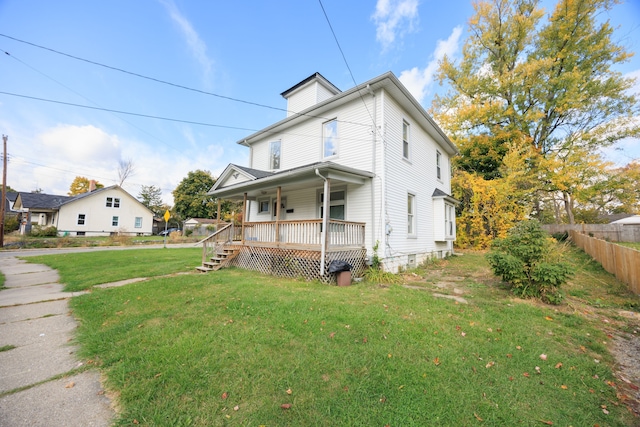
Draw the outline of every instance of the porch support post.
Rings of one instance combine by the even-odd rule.
[[[245,220],[247,208],[247,193],[245,192],[243,196],[243,209],[242,213],[241,232],[241,240],[243,245],[244,245],[245,237]]]
[[[279,232],[280,215],[281,211],[281,186],[277,186],[277,200],[275,212],[276,219],[275,226],[275,242],[277,243],[280,241]]]

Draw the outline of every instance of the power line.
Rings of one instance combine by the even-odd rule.
[[[61,82],[21,60],[15,56],[10,54],[5,51],[8,56],[34,71],[42,75],[75,94],[81,97],[91,103],[99,107],[103,107],[101,105],[88,98],[71,88],[67,86]],[[177,148],[171,145],[141,128],[121,117],[113,113],[113,116],[118,118],[126,123],[165,145],[179,152],[182,151]]]
[[[64,101],[60,101],[26,95],[2,91],[0,91],[1,94],[33,100],[82,108],[129,115],[146,118],[196,125],[210,127],[222,128],[236,130],[240,130],[248,132],[256,132],[259,130],[248,128],[240,127],[191,121],[151,115],[104,108],[72,103]],[[317,135],[311,135],[291,133],[275,131],[269,131],[268,133],[283,135],[287,135],[303,137],[316,137]],[[347,141],[362,141],[366,139],[354,138],[337,138],[338,140]]]
[[[269,109],[286,112],[289,115],[303,116],[328,120],[329,118],[320,116],[316,116],[309,114],[304,114],[282,108],[222,95],[194,88],[148,76],[101,63],[76,56],[23,40],[0,33],[0,36],[22,43],[41,49],[45,50],[80,61],[130,75],[140,78],[167,85],[181,89],[198,93],[223,99]],[[353,122],[343,121],[341,122],[366,126],[370,126],[361,123]],[[11,56],[10,52],[4,51],[5,54]]]

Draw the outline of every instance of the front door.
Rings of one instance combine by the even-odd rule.
[[[286,198],[282,197],[281,199],[280,220],[285,220],[286,218]],[[277,204],[277,200],[273,200],[272,219],[274,221],[276,220]]]

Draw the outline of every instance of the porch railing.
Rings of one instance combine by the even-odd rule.
[[[244,227],[244,238],[245,244],[258,243],[273,243],[309,246],[320,246],[322,242],[322,218],[313,220],[284,221],[252,222],[245,222]],[[328,226],[329,233],[328,240],[329,247],[364,247],[365,233],[365,223],[353,222],[331,219]]]
[[[202,240],[197,244],[203,244],[202,261],[203,263],[211,259],[225,244],[230,243],[234,240],[234,236],[235,228],[233,223],[217,223],[217,231]]]

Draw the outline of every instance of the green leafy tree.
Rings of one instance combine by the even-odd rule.
[[[512,286],[512,292],[521,297],[537,297],[548,303],[559,304],[563,298],[558,288],[571,277],[572,271],[568,263],[561,261],[561,253],[554,239],[544,232],[537,220],[527,220],[517,224],[509,231],[504,239],[498,239],[493,242],[492,251],[486,255],[494,274],[501,276],[503,280]]]
[[[211,175],[209,171],[198,170],[189,172],[172,193],[174,198],[174,210],[177,216],[185,219],[192,218],[213,218],[217,210],[217,206],[212,197],[206,194],[215,183],[215,179]]]
[[[613,30],[610,24],[596,18],[616,5],[616,0],[559,0],[554,10],[543,23],[545,15],[537,0],[493,0],[474,3],[475,14],[469,21],[469,38],[465,41],[462,58],[457,64],[445,57],[441,64],[439,80],[447,84],[451,91],[434,99],[434,115],[459,147],[462,155],[453,160],[456,169],[480,175],[484,179],[503,179],[502,161],[508,152],[507,143],[528,144],[536,151],[528,157],[531,174],[537,174],[538,199],[531,199],[530,212],[539,213],[541,200],[546,195],[558,192],[569,221],[573,222],[573,209],[591,161],[578,162],[578,155],[594,156],[598,149],[610,145],[623,138],[640,135],[640,128],[634,118],[640,111],[637,96],[629,94],[635,79],[626,78],[612,68],[627,61],[631,54],[612,40]],[[569,180],[560,171],[568,162],[574,170],[575,181]]]
[[[153,211],[155,216],[162,216],[166,210],[162,200],[162,190],[154,185],[147,186],[142,184],[138,198],[141,202],[144,205],[152,211]]]
[[[69,196],[75,196],[84,193],[89,192],[90,186],[91,181],[86,177],[76,176],[70,186],[70,189],[68,193]],[[104,188],[104,185],[96,181],[95,184],[96,189]]]

